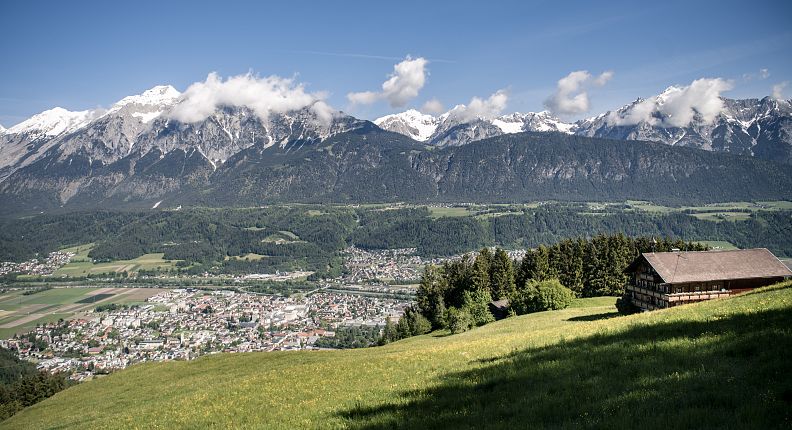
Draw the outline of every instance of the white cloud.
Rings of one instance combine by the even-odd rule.
[[[747,81],[751,81],[755,79],[765,80],[771,76],[769,69],[765,68],[761,68],[757,73],[744,73],[742,76],[743,80]]]
[[[789,83],[788,81],[784,81],[773,86],[772,89],[772,96],[774,99],[781,100],[783,99],[783,93],[785,89],[788,85]]]
[[[434,115],[438,115],[444,112],[445,108],[443,104],[436,98],[431,99],[426,101],[422,106],[420,110],[421,112],[430,114]]]
[[[761,68],[759,72],[759,77],[762,79],[767,79],[770,75],[769,70],[766,68]]]
[[[506,107],[508,100],[508,93],[502,89],[496,92],[486,99],[482,99],[478,97],[473,97],[468,105],[459,105],[453,108],[449,113],[451,117],[464,121],[468,121],[477,118],[492,118],[498,116]]]
[[[348,93],[347,98],[354,104],[370,104],[374,103],[380,99],[381,95],[378,93],[370,91],[363,91],[365,92]]]
[[[404,106],[411,100],[416,97],[425,84],[427,73],[426,66],[429,61],[421,57],[414,59],[408,56],[407,58],[394,66],[394,71],[382,85],[382,92],[376,92],[369,91],[348,93],[347,98],[354,104],[370,104],[382,99],[387,100],[391,107],[395,108]]]
[[[632,125],[641,122],[646,122],[654,126],[675,127],[687,126],[697,114],[706,123],[711,123],[724,108],[724,103],[720,96],[722,92],[727,91],[733,88],[733,83],[719,78],[703,78],[693,81],[689,86],[671,86],[661,94],[642,101],[623,113],[612,112],[608,118],[608,122],[614,125]]]
[[[181,101],[174,108],[170,114],[172,118],[188,123],[202,121],[215,112],[218,107],[226,106],[249,107],[263,120],[267,120],[271,113],[283,113],[294,110],[310,107],[320,120],[327,122],[332,118],[332,110],[323,100],[326,96],[322,93],[308,93],[302,84],[296,83],[291,79],[272,76],[261,78],[250,73],[231,77],[224,80],[216,73],[212,72],[207,77],[205,81],[192,84],[181,96]]]
[[[606,84],[613,76],[613,71],[606,71],[597,76],[592,76],[588,71],[583,70],[572,72],[558,81],[556,92],[545,101],[545,105],[548,109],[557,114],[566,115],[576,114],[588,112],[590,108],[589,96],[587,90],[592,87],[600,87]]]

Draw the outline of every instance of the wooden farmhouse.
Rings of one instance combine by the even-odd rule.
[[[660,309],[737,294],[792,278],[792,272],[766,248],[755,249],[720,251],[676,252],[658,252],[642,254],[624,271],[632,276],[626,291],[633,304],[644,310]]]

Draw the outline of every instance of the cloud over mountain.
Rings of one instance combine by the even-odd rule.
[[[382,99],[387,100],[390,106],[394,108],[405,106],[409,101],[416,97],[425,84],[427,73],[426,66],[429,61],[421,57],[414,59],[408,56],[404,61],[397,63],[394,67],[394,71],[382,85],[382,90],[379,92],[368,91],[358,92],[352,92],[347,95],[348,100],[355,104],[371,104]]]
[[[607,119],[611,125],[633,125],[642,122],[646,122],[654,126],[673,127],[682,127],[688,125],[698,113],[704,123],[711,123],[724,108],[724,104],[720,94],[733,88],[733,83],[719,78],[700,78],[685,86],[671,86],[661,94],[641,101],[625,112],[621,113],[612,112]]]
[[[566,115],[578,114],[588,112],[590,108],[589,96],[587,90],[592,87],[600,87],[604,85],[613,77],[613,71],[606,71],[597,76],[593,76],[587,70],[581,70],[572,72],[558,81],[556,92],[545,101],[545,105],[548,109],[557,114]]]
[[[459,105],[450,110],[449,115],[459,120],[466,121],[476,118],[492,118],[498,116],[506,108],[508,100],[508,95],[505,89],[501,89],[496,92],[486,99],[477,97],[473,97],[467,105]]]
[[[789,83],[788,81],[784,81],[773,86],[772,89],[772,97],[777,100],[779,100],[783,99],[783,93],[785,89]]]
[[[283,78],[275,75],[262,78],[250,73],[230,77],[225,80],[213,71],[207,77],[205,81],[192,84],[182,95],[181,100],[170,113],[171,117],[180,121],[189,123],[201,121],[215,112],[218,107],[227,106],[248,107],[265,121],[271,113],[282,113],[310,106],[320,119],[327,120],[332,111],[324,101],[325,95],[321,93],[307,93],[303,85],[289,78]]]

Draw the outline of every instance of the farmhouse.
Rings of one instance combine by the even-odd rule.
[[[766,248],[741,250],[685,252],[661,252],[641,254],[624,272],[631,274],[631,280],[626,289],[627,295],[636,306],[644,310],[650,310],[670,307],[737,294],[792,278],[792,272]]]

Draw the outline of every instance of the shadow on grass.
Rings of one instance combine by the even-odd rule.
[[[608,319],[620,316],[619,312],[609,312],[607,313],[597,314],[593,315],[589,315],[574,317],[567,319],[567,321],[594,321]]]
[[[360,404],[339,414],[352,429],[503,428],[763,428],[789,428],[792,416],[792,313],[788,310],[771,310],[698,322],[676,322],[643,326],[636,325],[620,333],[595,336],[542,348],[526,349],[504,357],[479,360],[477,369],[443,375],[434,387],[402,392],[387,404],[371,407]]]

